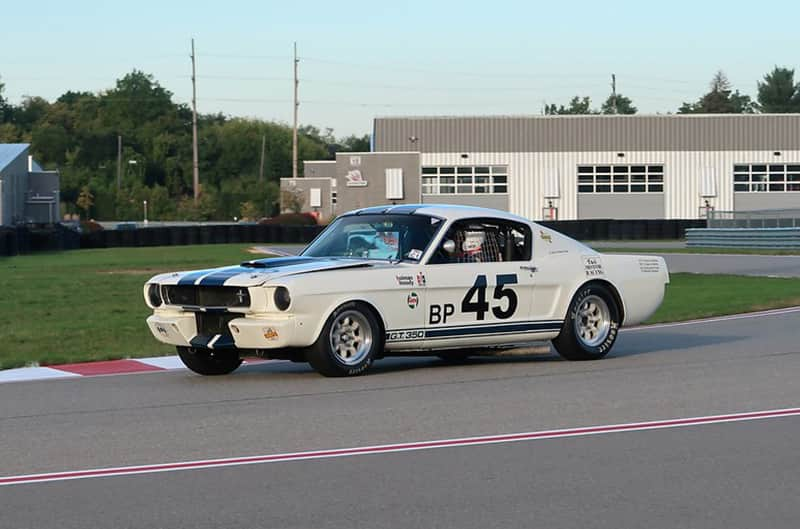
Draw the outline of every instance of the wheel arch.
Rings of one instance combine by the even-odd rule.
[[[608,289],[611,293],[620,311],[620,322],[624,324],[625,318],[625,306],[621,294],[615,285],[606,279],[593,279],[580,284],[571,294],[568,306],[568,310],[577,292],[588,286],[595,285],[600,285]],[[564,316],[567,319],[568,314]]]
[[[314,335],[314,340],[316,341],[325,328],[325,325],[333,313],[341,307],[349,303],[356,303],[362,305],[368,309],[376,319],[379,325],[379,336],[381,341],[385,342],[386,324],[381,313],[373,303],[363,298],[355,298],[341,301],[332,305],[332,308],[325,313],[324,318],[321,318],[321,323]]]

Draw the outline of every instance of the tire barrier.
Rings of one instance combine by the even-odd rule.
[[[772,227],[774,228],[708,228],[690,229],[686,230],[687,247],[742,248],[800,249],[800,227],[788,228]]]
[[[232,225],[198,225],[163,227],[151,227],[121,230],[104,230],[91,233],[79,233],[62,226],[0,228],[0,257],[40,251],[49,251],[66,249],[158,246],[239,243],[266,243],[299,244],[308,243],[322,231],[323,226],[254,224]],[[705,228],[705,220],[666,220],[660,219],[636,220],[591,219],[587,220],[546,221],[540,223],[578,240],[587,241],[616,240],[650,240],[683,238],[686,229]]]

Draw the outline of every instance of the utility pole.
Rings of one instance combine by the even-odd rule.
[[[294,93],[293,116],[293,145],[292,168],[292,177],[297,179],[298,173],[298,109],[299,105],[298,96],[298,87],[299,83],[298,76],[298,65],[299,61],[297,57],[297,45],[295,41],[294,46],[294,57],[293,61],[294,73]]]
[[[612,73],[612,111],[613,115],[618,113],[617,105],[616,82],[616,78],[615,74]]]
[[[192,110],[193,114],[192,121],[193,149],[193,158],[192,162],[193,174],[193,191],[195,204],[199,197],[199,179],[198,156],[198,144],[197,121],[196,88],[196,76],[195,57],[194,38],[191,39],[192,87]]]
[[[117,151],[117,190],[119,191],[121,190],[122,168],[122,136],[118,134]]]
[[[259,182],[263,182],[264,178],[265,151],[266,143],[266,134],[262,135],[261,156],[260,161],[259,178]]]

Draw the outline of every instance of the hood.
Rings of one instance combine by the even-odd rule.
[[[195,271],[162,274],[152,278],[149,282],[170,285],[226,286],[245,287],[258,286],[281,277],[306,273],[353,268],[360,268],[387,265],[386,261],[372,261],[347,259],[302,257],[277,257],[244,262],[240,265]]]

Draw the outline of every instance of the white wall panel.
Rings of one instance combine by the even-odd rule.
[[[739,163],[800,163],[800,150],[784,151],[776,157],[772,151],[647,151],[626,152],[624,157],[618,157],[616,152],[480,153],[466,153],[468,158],[462,158],[462,153],[421,153],[421,165],[509,165],[509,211],[536,220],[541,220],[542,208],[546,206],[544,187],[547,173],[560,175],[560,198],[553,202],[558,208],[559,220],[578,219],[577,196],[577,165],[652,164],[664,164],[664,193],[666,218],[689,219],[698,217],[698,209],[702,204],[703,173],[709,169],[715,172],[717,197],[709,200],[717,210],[734,210],[733,165]]]

